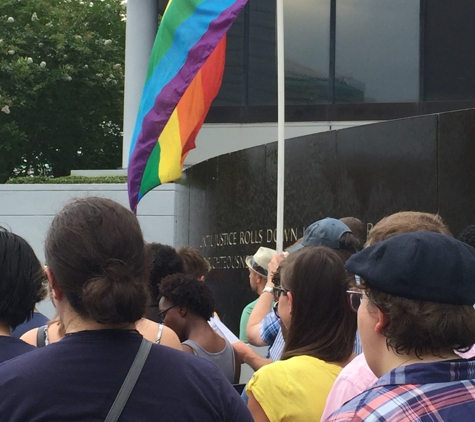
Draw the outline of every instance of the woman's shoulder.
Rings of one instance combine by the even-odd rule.
[[[38,331],[41,327],[39,328],[34,328],[28,331],[21,336],[20,339],[29,344],[35,346],[37,346],[37,339]]]
[[[159,344],[167,346],[178,350],[182,350],[181,344],[178,337],[174,331],[168,327],[159,324],[146,318],[143,318],[136,323],[136,328],[139,333],[146,339],[152,342],[152,343],[156,343],[158,334],[162,336],[160,338]]]
[[[179,350],[183,350],[179,339],[176,333],[171,329],[169,327],[163,326],[163,330],[161,339],[160,344]]]

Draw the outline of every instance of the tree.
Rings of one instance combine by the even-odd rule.
[[[1,0],[0,6],[0,182],[5,182],[9,177],[42,174],[58,176],[68,175],[71,169],[100,168],[118,168],[121,162],[122,140],[121,130],[123,115],[123,68],[125,44],[125,22],[123,6],[119,0]]]

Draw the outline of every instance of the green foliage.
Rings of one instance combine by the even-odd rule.
[[[69,174],[71,169],[99,169],[119,167],[121,162],[122,142],[121,132],[123,108],[123,68],[125,44],[125,31],[124,10],[120,0],[0,0],[0,183],[11,177],[33,175],[63,176]]]
[[[44,176],[27,176],[25,177],[17,177],[9,179],[6,183],[9,184],[93,184],[116,183],[127,183],[127,176],[113,176],[95,177],[73,176],[67,176],[55,178]]]

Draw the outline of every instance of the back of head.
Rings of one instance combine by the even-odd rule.
[[[356,316],[348,306],[346,292],[348,288],[343,262],[335,251],[327,247],[307,247],[296,253],[290,254],[288,258],[281,263],[280,278],[282,285],[292,293],[293,300],[291,321],[283,355],[283,360],[298,355],[309,355],[326,361],[335,362],[347,360],[352,352],[356,329]]]
[[[47,293],[46,280],[44,271],[39,261],[30,245],[23,238],[0,227],[0,320],[14,328],[32,315],[36,303],[44,299]]]
[[[183,261],[184,274],[196,279],[200,279],[206,276],[206,274],[211,270],[211,266],[207,260],[200,254],[198,250],[188,246],[182,246],[176,251]]]
[[[461,232],[457,238],[459,240],[473,247],[475,247],[475,225],[469,225]]]
[[[158,243],[150,243],[148,246],[151,258],[151,269],[149,281],[149,286],[151,294],[151,301],[156,304],[159,293],[159,286],[163,278],[169,275],[185,272],[182,258],[178,254],[175,248],[171,247],[171,246]]]
[[[301,243],[293,246],[287,250],[290,252],[294,252],[306,247],[313,246],[325,246],[337,251],[337,253],[344,262],[354,253],[361,249],[361,244],[348,226],[341,221],[333,218],[328,217],[324,219],[316,221],[306,228],[303,238]]]
[[[366,240],[366,231],[364,223],[359,219],[355,217],[349,216],[338,219],[342,222],[349,227],[351,231],[358,241],[359,243],[359,251],[362,248]]]
[[[149,271],[149,263],[141,230],[137,219],[133,213],[121,205],[109,199],[96,197],[82,198],[67,205],[55,217],[48,232],[45,244],[46,260],[55,280],[63,291],[73,310],[83,317],[92,319],[98,323],[111,324],[133,323],[144,315],[148,296],[147,282]]]
[[[345,267],[351,273],[360,275],[362,283],[370,302],[386,315],[386,325],[383,332],[387,340],[387,345],[400,354],[415,352],[419,356],[427,354],[438,356],[456,349],[464,350],[475,343],[475,311],[472,306],[475,302],[475,249],[447,235],[428,231],[417,231],[393,236],[369,246],[348,260]]]
[[[165,298],[174,305],[179,306],[186,307],[188,311],[208,321],[213,314],[215,305],[212,291],[202,282],[192,277],[182,274],[175,274],[165,277],[160,285],[160,296]]]
[[[366,246],[372,245],[378,242],[399,234],[421,231],[429,231],[449,235],[451,235],[449,228],[444,223],[441,217],[437,214],[412,211],[403,211],[385,217],[376,224],[369,233]]]

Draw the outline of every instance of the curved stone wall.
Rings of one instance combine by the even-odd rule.
[[[316,134],[288,140],[286,144],[284,246],[288,246],[301,236],[305,227],[316,220],[329,216],[333,217],[354,216],[369,224],[377,222],[386,215],[403,210],[415,210],[440,213],[456,236],[467,224],[475,223],[475,199],[473,181],[475,177],[475,109],[423,116]],[[249,287],[245,256],[254,254],[260,245],[275,248],[277,144],[272,143],[213,158],[188,169],[181,180],[180,194],[176,202],[178,220],[175,244],[188,244],[199,249],[211,262],[215,268],[210,274],[206,282],[214,290],[220,316],[237,333],[241,309],[256,297]]]

